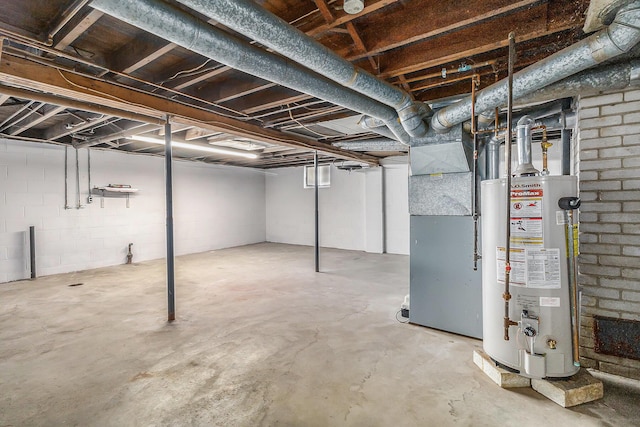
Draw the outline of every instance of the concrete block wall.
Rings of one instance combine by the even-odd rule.
[[[625,91],[604,93],[580,98],[578,102],[579,126],[579,159],[578,168],[580,195],[582,202],[580,213],[580,237],[579,282],[583,291],[581,327],[581,361],[586,366],[631,378],[640,379],[640,360],[636,360],[598,353],[594,347],[594,325],[593,316],[599,316],[640,321],[640,89],[630,89]]]
[[[105,198],[102,208],[99,195],[93,195],[93,203],[88,204],[87,149],[79,150],[81,209],[76,209],[75,149],[68,150],[68,204],[72,209],[65,209],[64,190],[64,149],[59,146],[18,141],[0,140],[0,283],[29,277],[28,252],[28,226],[36,226],[37,275],[47,275],[125,263],[128,243],[133,243],[134,262],[165,257],[165,213],[164,158],[129,154],[91,149],[91,185],[130,184],[140,191],[130,197],[130,207],[126,208],[126,200],[123,196]],[[261,171],[209,165],[176,160],[174,168],[174,218],[176,255],[265,241],[264,193],[264,176]]]
[[[331,167],[331,187],[321,188],[319,196],[320,208],[320,246],[327,247],[378,253],[382,251],[382,182],[381,168],[349,172]],[[314,245],[314,189],[303,189],[304,168],[300,167],[269,170],[266,176],[266,240],[272,242],[306,245]],[[386,193],[384,218],[386,226],[386,252],[398,254],[409,254],[408,175],[408,164],[401,165],[385,166],[385,176],[384,183]]]

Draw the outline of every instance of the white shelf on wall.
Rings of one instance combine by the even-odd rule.
[[[133,188],[129,185],[117,184],[108,184],[110,185],[99,187],[93,187],[92,192],[99,194],[101,197],[101,208],[104,208],[104,197],[116,197],[122,195],[126,196],[126,207],[130,208],[129,197],[130,194],[138,192],[138,188]]]

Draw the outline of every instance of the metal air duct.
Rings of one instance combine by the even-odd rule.
[[[554,54],[535,64],[520,71],[514,75],[513,86],[513,98],[518,99],[527,94],[542,88],[602,62],[627,52],[640,41],[640,0],[636,0],[619,9],[614,20],[608,27],[577,43]],[[438,132],[446,132],[454,125],[465,121],[471,118],[471,97],[468,97],[458,103],[442,109],[433,116],[431,122],[432,128]],[[480,113],[505,104],[507,99],[507,83],[505,79],[480,91],[476,95],[476,112]]]
[[[371,98],[355,92],[279,56],[249,44],[175,7],[158,0],[93,0],[91,6],[114,17],[187,49],[239,70],[278,84],[331,102],[354,111],[369,115],[384,121],[400,141],[408,144],[409,136],[398,123],[398,116],[392,108]]]
[[[524,104],[547,101],[553,99],[572,97],[578,94],[585,95],[601,91],[620,90],[624,89],[632,85],[636,85],[640,84],[640,60],[633,60],[624,62],[600,67],[588,70],[567,78],[526,95],[518,99],[519,103]]]
[[[423,137],[427,131],[427,126],[422,119],[425,104],[413,101],[408,93],[369,73],[356,67],[329,49],[278,17],[250,0],[176,0],[179,2],[264,45],[326,77],[395,109],[402,125],[407,133],[413,137]]]

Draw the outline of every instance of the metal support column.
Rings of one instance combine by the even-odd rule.
[[[172,180],[172,136],[170,118],[171,117],[167,116],[165,126],[165,187],[166,209],[166,219],[167,267],[167,285],[168,307],[168,322],[175,321],[175,272],[173,220]]]
[[[319,272],[319,197],[318,174],[318,154],[317,149],[314,153],[314,180],[315,202],[315,272]]]
[[[35,227],[30,225],[29,229],[30,247],[29,245],[30,255],[30,260],[31,276],[32,280],[36,278],[36,263],[35,240]]]
[[[382,254],[387,253],[387,241],[386,212],[386,183],[385,168],[382,166],[380,166],[381,170],[381,198],[382,220]]]

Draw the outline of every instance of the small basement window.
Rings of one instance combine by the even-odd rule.
[[[318,165],[318,186],[322,188],[330,187],[330,165],[329,164],[325,165]],[[315,188],[315,173],[313,165],[309,165],[304,167],[304,188]]]

